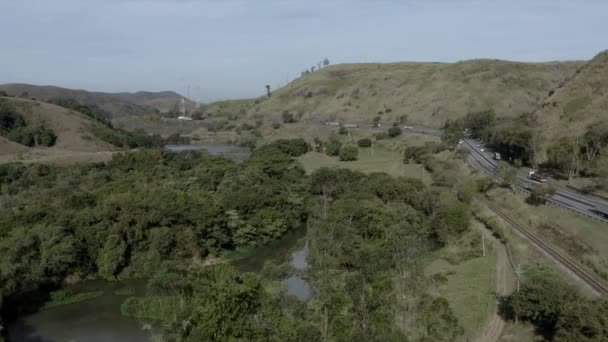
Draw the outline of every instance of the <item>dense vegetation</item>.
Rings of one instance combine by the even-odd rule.
[[[603,341],[608,340],[608,302],[607,298],[590,299],[583,297],[575,288],[559,279],[556,275],[541,269],[533,269],[528,272],[525,281],[522,285],[521,290],[508,297],[505,306],[508,314],[514,319],[520,319],[532,322],[550,340],[558,342],[581,341]]]
[[[55,144],[57,137],[54,132],[43,124],[37,124],[37,125],[30,123],[19,113],[17,109],[8,102],[4,100],[0,99],[0,134],[10,140],[29,147],[41,145],[42,146],[51,146]]]
[[[44,298],[37,299],[62,282],[66,276],[95,274],[106,279],[140,276],[148,274],[163,262],[188,259],[199,260],[218,255],[224,250],[261,244],[279,237],[306,219],[304,203],[307,188],[303,170],[293,164],[292,158],[285,154],[259,153],[243,164],[237,164],[227,159],[197,152],[171,153],[158,150],[144,150],[139,152],[115,155],[112,162],[64,169],[42,165],[7,164],[0,166],[0,182],[2,186],[2,210],[0,214],[0,282],[4,314],[11,316],[29,305],[36,307]]]
[[[514,118],[498,118],[492,110],[472,113],[459,120],[448,122],[445,127],[445,134],[442,138],[445,142],[454,145],[463,137],[466,129],[475,138],[483,140],[486,144],[502,154],[503,158],[516,164],[520,163],[543,168],[556,176],[570,180],[578,176],[595,177],[598,187],[608,189],[608,148],[608,123],[600,122],[590,125],[582,135],[576,135],[562,138],[549,145],[547,149],[547,160],[543,163],[539,163],[538,156],[542,140],[540,132],[536,129],[532,115],[524,115]]]
[[[202,268],[194,267],[186,271],[167,264],[148,282],[149,296],[129,298],[122,307],[124,314],[140,318],[162,321],[164,339],[171,341],[230,340],[266,341],[452,341],[463,333],[456,317],[445,299],[427,292],[432,281],[423,273],[423,259],[433,251],[456,240],[469,228],[470,206],[451,194],[430,189],[418,180],[392,177],[383,173],[365,174],[344,169],[323,168],[314,172],[307,181],[309,194],[305,203],[309,229],[310,265],[307,278],[315,293],[310,301],[300,302],[279,292],[271,295],[264,290],[264,280],[249,274],[241,274],[225,264]],[[280,141],[257,150],[253,157],[270,156],[275,160],[287,158],[285,146],[300,145],[297,141]],[[264,276],[280,279],[287,271],[278,267],[262,272]]]

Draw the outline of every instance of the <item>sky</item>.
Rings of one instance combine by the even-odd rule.
[[[173,90],[187,96],[189,84],[191,98],[205,102],[223,99],[252,97],[264,94],[266,83],[276,88],[299,76],[301,72],[327,57],[331,63],[416,61],[454,62],[467,59],[490,58],[524,61],[587,60],[608,47],[608,1],[603,0],[312,0],[32,0],[0,0],[0,83],[27,83],[112,92],[145,90],[150,91]]]

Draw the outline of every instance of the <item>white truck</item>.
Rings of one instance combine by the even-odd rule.
[[[534,171],[530,171],[528,175],[528,177],[529,179],[537,181],[543,183],[547,181],[545,177],[544,177],[538,173]]]

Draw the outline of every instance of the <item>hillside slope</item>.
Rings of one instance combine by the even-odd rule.
[[[398,121],[439,128],[449,119],[457,119],[470,112],[494,108],[500,116],[512,116],[534,111],[551,90],[566,82],[585,62],[524,63],[495,60],[471,60],[457,63],[411,63],[334,65],[297,79],[285,87],[275,91],[270,98],[262,97],[250,100],[226,101],[210,104],[204,108],[205,116],[260,116],[269,117],[274,121],[279,121],[283,112],[288,111],[305,120],[321,121],[326,120],[349,122],[370,123],[375,116],[380,116],[382,121],[388,123]]]
[[[82,114],[62,107],[46,103],[18,98],[0,97],[0,101],[3,101],[15,107],[18,113],[24,117],[30,125],[35,125],[42,124],[52,130],[58,138],[52,147],[44,148],[44,150],[60,150],[80,152],[92,152],[114,150],[116,147],[97,138],[91,131],[94,129],[101,126],[101,124]],[[7,154],[27,151],[31,148],[8,141],[10,142],[0,144],[0,154]]]
[[[41,86],[25,84],[6,84],[0,86],[0,91],[4,91],[11,96],[16,96],[43,101],[47,101],[58,98],[67,99],[73,99],[84,105],[91,105],[96,106],[110,113],[115,117],[130,115],[140,115],[150,113],[156,110],[163,112],[173,109],[181,100],[182,96],[174,92],[169,91],[159,92],[114,93],[94,92],[83,90],[68,89],[54,86]],[[192,104],[189,100],[187,104]]]
[[[543,133],[546,141],[554,140],[560,136],[578,135],[582,134],[590,124],[608,120],[608,51],[604,51],[583,66],[575,76],[561,87],[554,90],[542,103],[535,114],[539,128]]]

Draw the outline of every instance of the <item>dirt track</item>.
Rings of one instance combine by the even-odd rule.
[[[493,342],[498,340],[502,333],[505,326],[505,322],[498,312],[498,304],[499,298],[510,293],[512,286],[510,285],[511,279],[509,262],[505,246],[492,235],[489,231],[484,229],[484,232],[487,240],[492,241],[493,249],[497,257],[496,276],[496,293],[497,309],[480,333],[479,336],[474,339],[475,342]]]

